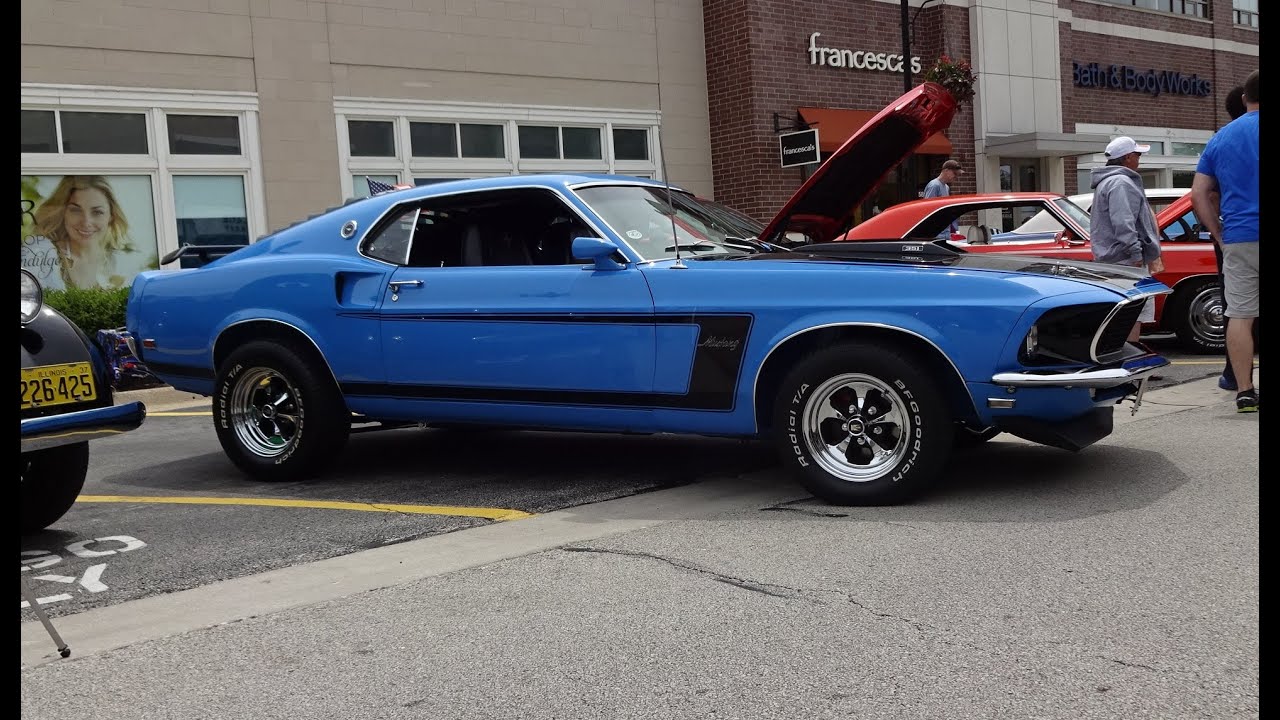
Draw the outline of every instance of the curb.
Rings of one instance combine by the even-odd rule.
[[[211,401],[209,397],[176,389],[168,386],[116,392],[114,396],[116,405],[136,401],[143,401],[148,411],[159,411],[196,406],[208,407]]]

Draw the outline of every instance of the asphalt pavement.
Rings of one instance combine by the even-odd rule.
[[[956,459],[943,487],[918,503],[881,509],[822,506],[772,468],[417,539],[81,612],[56,620],[73,656],[59,660],[39,623],[22,625],[21,712],[31,718],[969,718],[1229,718],[1259,716],[1258,415],[1239,415],[1212,377],[1151,391],[1140,413],[1117,412],[1117,432],[1079,455],[999,438]]]

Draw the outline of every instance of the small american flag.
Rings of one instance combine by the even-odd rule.
[[[391,185],[378,181],[366,176],[370,196],[400,189],[400,186]]]

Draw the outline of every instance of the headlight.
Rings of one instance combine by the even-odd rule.
[[[42,288],[34,275],[25,270],[20,270],[21,274],[21,324],[25,325],[34,320],[42,308],[43,296]]]

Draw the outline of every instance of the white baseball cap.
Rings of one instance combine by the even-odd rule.
[[[1106,147],[1105,154],[1109,158],[1118,158],[1135,152],[1140,153],[1146,153],[1151,149],[1150,145],[1140,144],[1128,136],[1120,136],[1110,141]]]

